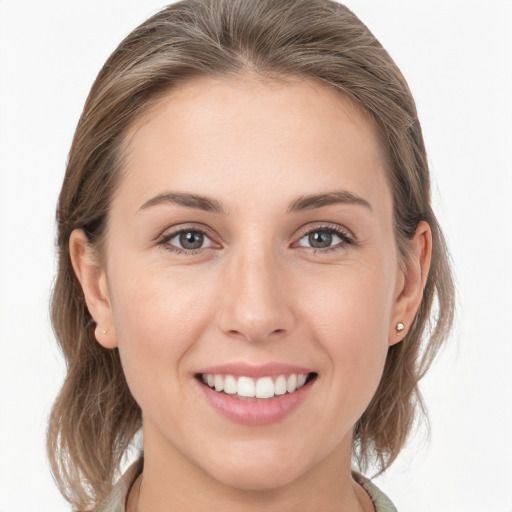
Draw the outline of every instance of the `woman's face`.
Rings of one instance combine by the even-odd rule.
[[[389,344],[395,342],[404,277],[400,271],[392,224],[392,200],[375,131],[366,116],[337,93],[309,80],[285,84],[227,80],[199,80],[172,91],[132,127],[126,139],[126,157],[123,178],[111,204],[104,264],[99,283],[106,288],[105,314],[100,321],[108,332],[99,340],[108,347],[118,346],[128,384],[143,413],[146,460],[176,461],[182,474],[197,474],[242,489],[267,489],[282,486],[313,473],[349,465],[353,427],[369,403],[379,383]]]

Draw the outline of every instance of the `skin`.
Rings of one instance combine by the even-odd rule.
[[[71,234],[70,247],[73,264],[97,327],[97,341],[107,348],[118,347],[130,389],[142,409],[145,459],[142,485],[133,485],[127,511],[152,512],[206,510],[213,502],[222,511],[372,511],[372,501],[350,476],[352,428],[369,403],[381,378],[388,347],[404,338],[418,308],[430,263],[431,237],[429,226],[421,222],[411,243],[411,254],[405,267],[400,267],[392,222],[392,198],[376,133],[368,118],[340,94],[310,80],[265,84],[253,79],[207,80],[192,82],[170,92],[132,126],[125,140],[126,160],[123,178],[110,206],[106,244],[101,258],[88,244],[80,229]],[[268,363],[277,361],[312,368],[318,375],[303,403],[283,420],[268,426],[247,426],[231,422],[208,405],[199,389],[196,373],[202,367],[230,362]],[[222,202],[224,214],[164,202],[143,207],[151,199],[171,191],[200,194]],[[289,205],[302,196],[347,191],[369,203],[341,203],[289,212]],[[203,230],[207,236],[202,247],[186,254],[169,250],[179,245],[179,237],[163,237],[180,229]],[[330,246],[312,248],[308,234],[341,228],[342,236],[334,235]],[[397,336],[396,323],[403,322],[407,328]]]

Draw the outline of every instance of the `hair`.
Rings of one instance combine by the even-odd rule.
[[[406,260],[409,242],[421,220],[429,223],[433,237],[432,261],[420,308],[404,340],[390,347],[381,381],[372,401],[354,428],[354,459],[364,471],[370,464],[382,471],[388,468],[403,447],[415,421],[417,411],[424,412],[418,385],[451,329],[454,311],[454,288],[446,244],[431,206],[429,171],[421,129],[412,95],[398,67],[365,25],[347,7],[330,0],[184,0],[168,6],[138,27],[121,42],[102,68],[91,89],[73,139],[57,212],[58,269],[51,305],[53,327],[66,361],[67,375],[49,418],[47,447],[52,470],[63,496],[79,511],[97,505],[111,489],[123,457],[135,433],[142,426],[141,411],[130,392],[123,372],[118,351],[105,349],[95,340],[94,324],[70,261],[69,238],[74,229],[83,229],[93,247],[100,245],[106,231],[110,203],[123,169],[123,140],[130,125],[171,89],[198,78],[255,76],[263,79],[310,79],[340,92],[369,116],[378,132],[385,155],[389,183],[392,191],[395,238],[402,263]]]

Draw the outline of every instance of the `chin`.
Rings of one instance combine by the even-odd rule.
[[[274,462],[269,468],[268,464],[264,466],[247,464],[242,467],[236,466],[219,468],[212,476],[221,483],[229,487],[243,491],[272,491],[286,486],[298,478],[303,472],[296,467],[281,467]]]
[[[252,447],[234,445],[229,452],[223,454],[220,464],[218,457],[209,460],[213,463],[204,465],[203,469],[212,477],[219,482],[232,488],[247,491],[269,491],[284,487],[301,477],[314,465],[314,461],[309,461],[304,455],[304,450],[284,450],[282,445],[275,450],[268,447],[262,447],[258,442]]]

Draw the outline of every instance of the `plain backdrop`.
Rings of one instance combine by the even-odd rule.
[[[434,201],[451,248],[458,285],[458,318],[453,337],[422,385],[431,419],[431,434],[416,436],[390,471],[376,481],[392,498],[400,512],[512,512],[512,338],[510,331],[512,312],[512,206],[511,150],[512,140],[512,0],[427,0],[349,0],[345,3],[359,15],[393,56],[409,82],[418,105],[434,181]],[[1,199],[0,266],[1,314],[0,379],[0,512],[57,512],[70,510],[58,493],[48,469],[44,447],[46,422],[50,407],[63,378],[64,366],[49,326],[48,301],[54,273],[54,211],[72,135],[91,84],[105,59],[128,32],[165,4],[155,0],[0,0],[0,139]]]

